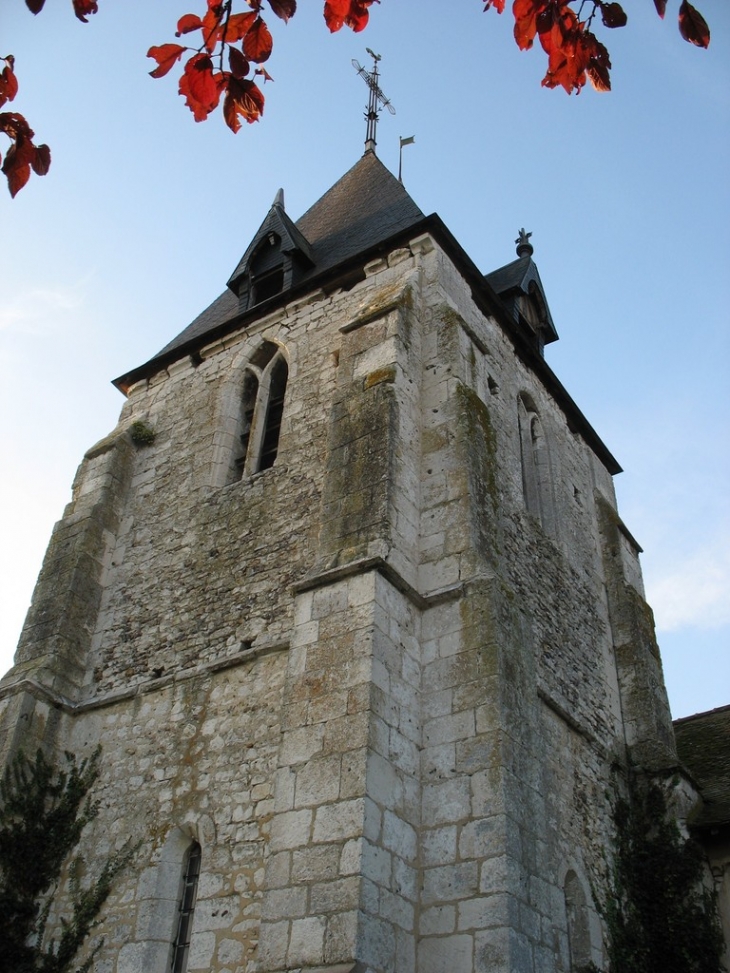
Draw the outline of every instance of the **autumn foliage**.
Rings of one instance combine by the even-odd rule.
[[[234,133],[240,129],[242,120],[252,124],[263,115],[265,100],[260,83],[272,79],[264,65],[273,53],[273,37],[263,15],[271,12],[286,24],[295,14],[298,0],[261,0],[193,0],[202,9],[179,17],[175,37],[186,42],[170,42],[150,47],[148,55],[156,64],[150,76],[161,79],[182,62],[178,90],[196,121],[203,121],[222,104],[224,121]],[[593,31],[597,22],[608,30],[625,26],[628,20],[622,5],[612,0],[513,0],[514,37],[521,50],[531,49],[537,37],[549,63],[541,85],[551,88],[561,87],[568,93],[579,93],[588,81],[598,91],[610,91],[610,60],[608,50]],[[34,145],[34,133],[21,113],[0,111],[0,129],[11,141],[1,167],[13,197],[26,184],[32,171],[44,175],[51,164],[48,145]],[[346,26],[358,33],[367,26],[371,5],[381,0],[324,0],[324,21],[332,33]],[[678,29],[685,40],[704,49],[709,45],[710,31],[701,14],[686,0],[680,0]],[[0,59],[0,109],[15,98],[18,88],[12,55]],[[90,15],[98,13],[98,0],[71,0],[76,17],[86,23]],[[480,0],[484,10],[504,11],[506,0]],[[41,12],[46,0],[24,0],[33,14]],[[652,0],[660,17],[664,18],[668,0]]]

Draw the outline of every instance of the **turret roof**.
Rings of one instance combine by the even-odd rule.
[[[294,225],[297,242],[305,241],[313,266],[298,278],[297,285],[311,283],[316,278],[423,220],[424,215],[402,185],[372,152],[366,152]],[[164,356],[196,339],[200,339],[239,313],[237,297],[227,290],[151,360]],[[232,275],[233,280],[259,235],[270,221],[275,210],[290,228],[291,222],[276,202]]]
[[[125,393],[135,382],[148,378],[185,356],[194,356],[207,344],[245,326],[250,321],[318,288],[331,289],[344,284],[350,286],[361,276],[366,262],[422,234],[430,234],[444,249],[461,272],[476,303],[485,315],[493,315],[514,345],[516,353],[533,369],[562,408],[573,428],[578,429],[612,475],[622,470],[542,357],[542,352],[520,320],[516,320],[502,287],[514,284],[519,288],[539,279],[534,262],[521,259],[485,278],[437,214],[425,216],[401,184],[370,150],[294,224],[283,211],[283,201],[278,197],[253,241],[259,240],[268,220],[274,220],[280,236],[306,258],[292,283],[267,299],[243,309],[238,296],[229,288],[153,358],[116,379],[113,383]],[[232,285],[251,251],[250,245],[233,273]],[[492,282],[500,286],[501,294],[496,293]]]

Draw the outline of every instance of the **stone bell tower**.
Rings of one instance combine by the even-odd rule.
[[[65,514],[55,529],[12,670],[0,685],[0,707],[6,754],[22,747],[88,754],[101,742],[100,813],[82,839],[89,870],[130,836],[142,841],[131,865],[118,878],[103,911],[98,969],[110,973],[282,973],[563,973],[603,959],[602,928],[590,897],[610,828],[608,793],[629,760],[651,771],[677,763],[650,611],[644,603],[637,544],[617,514],[612,479],[620,467],[545,361],[544,347],[558,338],[527,235],[521,232],[517,259],[484,277],[438,216],[425,216],[371,150],[295,223],[279,195],[230,278],[227,291],[154,358],[115,381],[126,400],[117,428],[85,454]]]

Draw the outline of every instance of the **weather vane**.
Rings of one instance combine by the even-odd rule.
[[[352,59],[353,66],[369,87],[369,101],[365,115],[367,122],[367,131],[365,145],[365,151],[375,151],[376,141],[376,128],[379,115],[379,107],[386,107],[391,114],[395,115],[395,108],[385,96],[378,84],[378,63],[381,59],[380,55],[375,54],[371,49],[366,48],[367,53],[373,58],[373,68],[372,73],[363,68],[356,59]]]

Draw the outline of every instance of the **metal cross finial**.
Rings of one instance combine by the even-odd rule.
[[[520,228],[517,240],[515,240],[516,246],[517,244],[516,251],[518,256],[521,257],[526,255],[531,256],[535,250],[529,241],[532,234],[531,232],[526,232],[524,228]]]
[[[367,47],[366,52],[373,57],[373,68],[372,73],[363,68],[356,59],[352,59],[353,66],[369,87],[369,101],[365,115],[367,122],[367,129],[365,145],[365,151],[375,151],[376,141],[376,128],[379,115],[379,106],[387,108],[391,114],[395,114],[395,109],[379,87],[378,80],[378,62],[382,58]]]

